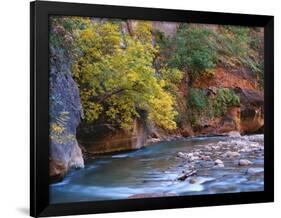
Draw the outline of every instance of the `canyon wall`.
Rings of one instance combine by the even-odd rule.
[[[49,173],[52,180],[56,181],[62,179],[71,167],[78,168],[84,167],[83,155],[76,139],[76,129],[81,120],[82,108],[80,101],[79,92],[76,82],[72,79],[70,68],[70,64],[67,58],[60,56],[58,50],[51,48],[50,69],[50,81],[49,85],[50,93],[50,138],[49,169]]]

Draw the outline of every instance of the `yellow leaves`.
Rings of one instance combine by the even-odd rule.
[[[65,128],[61,125],[57,123],[51,123],[50,127],[50,131],[55,133],[56,134],[61,134],[64,130]]]
[[[162,78],[159,82],[159,84],[161,88],[165,87],[165,83],[166,84],[164,80]]]
[[[89,25],[84,29],[79,32],[80,36],[77,36],[77,44],[81,54],[79,58],[73,63],[74,78],[78,82],[80,91],[81,99],[85,114],[85,119],[89,122],[95,122],[102,114],[105,121],[124,129],[131,129],[133,125],[133,121],[140,116],[137,111],[140,109],[148,112],[149,119],[164,128],[173,129],[177,126],[173,120],[176,114],[173,107],[174,101],[172,97],[165,89],[172,78],[166,77],[159,79],[155,77],[155,70],[153,66],[153,60],[158,50],[152,46],[151,22],[139,22],[134,33],[134,37],[127,34],[122,38],[120,31],[120,23],[106,22]],[[168,75],[176,80],[180,79],[180,73],[175,70]],[[126,42],[126,46],[120,47],[124,39]]]
[[[72,141],[76,140],[76,137],[72,134],[68,134],[70,133],[65,132],[65,128],[62,124],[55,122],[51,122],[50,127],[50,139],[55,142],[61,144],[66,142],[67,140]]]
[[[134,34],[139,41],[143,43],[152,43],[152,35],[151,31],[152,27],[152,22],[148,21],[139,21],[137,24],[136,28],[134,32]]]
[[[154,96],[153,96],[148,100],[150,107],[149,113],[148,114],[148,118],[155,123],[160,126],[167,129],[174,129],[176,128],[176,124],[174,121],[174,119],[177,114],[173,107],[174,105],[174,100],[172,96],[161,88],[160,89],[158,95]]]
[[[90,121],[94,121],[97,120],[101,113],[102,113],[103,109],[102,105],[94,102],[89,101],[89,99],[86,100],[88,101],[84,102],[85,112],[84,110],[86,120]]]

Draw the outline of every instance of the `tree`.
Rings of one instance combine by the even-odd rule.
[[[153,64],[153,59],[157,51],[152,45],[151,22],[139,22],[132,36],[121,31],[122,25],[122,21],[105,21],[101,22],[93,21],[85,24],[85,28],[76,31],[76,47],[80,49],[80,54],[73,64],[72,70],[74,78],[78,83],[86,121],[93,122],[102,119],[107,122],[125,129],[130,129],[135,118],[140,117],[139,110],[144,110],[148,112],[148,119],[154,122],[158,125],[164,128],[171,129],[176,128],[176,124],[174,120],[176,113],[173,108],[174,104],[174,99],[170,93],[165,90],[165,81],[157,77]]]

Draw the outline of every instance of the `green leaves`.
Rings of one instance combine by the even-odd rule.
[[[240,106],[240,100],[239,96],[236,95],[234,91],[227,88],[223,88],[218,90],[217,94],[215,99],[214,106],[215,115],[218,116],[222,115],[226,113],[228,107]]]
[[[191,88],[190,91],[187,103],[191,110],[190,115],[190,119],[193,126],[196,126],[199,118],[206,117],[210,118],[222,116],[226,114],[229,107],[236,107],[240,106],[240,99],[238,95],[236,95],[234,91],[228,88],[219,88],[214,96],[207,96],[206,91],[203,89],[195,88]]]
[[[200,26],[200,27],[193,25],[186,24],[182,24],[178,30],[177,36],[173,39],[175,44],[175,50],[173,56],[169,62],[169,65],[176,67],[184,71],[189,73],[192,80],[197,76],[215,67],[217,55],[215,51],[209,42],[212,32],[208,29],[204,27]]]

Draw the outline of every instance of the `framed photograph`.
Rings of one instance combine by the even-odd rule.
[[[273,36],[273,16],[222,13],[84,4],[35,1],[30,4],[31,102],[30,140],[31,153],[30,216],[49,216],[177,208],[268,202],[274,201],[273,104],[274,65]]]

